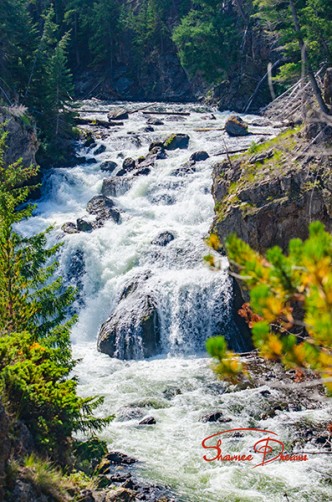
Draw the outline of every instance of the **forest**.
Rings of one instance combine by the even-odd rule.
[[[41,145],[39,155],[41,163],[57,162],[55,152],[62,151],[62,163],[68,153],[68,142],[74,136],[71,102],[78,96],[98,95],[98,89],[107,83],[107,93],[114,98],[145,97],[154,94],[159,99],[166,99],[160,81],[169,80],[171,85],[186,88],[181,97],[210,96],[217,96],[233,86],[237,94],[244,94],[248,100],[267,70],[268,63],[272,64],[272,75],[275,80],[275,92],[280,93],[301,75],[301,43],[305,42],[309,65],[315,72],[323,65],[330,65],[332,56],[332,6],[328,0],[298,0],[290,2],[265,0],[228,0],[221,2],[217,0],[190,1],[186,0],[142,0],[138,2],[113,0],[83,0],[57,1],[3,0],[0,7],[1,30],[0,47],[0,99],[3,105],[24,105],[37,122]],[[265,85],[263,101],[271,99],[270,89]]]
[[[199,498],[172,498],[178,486],[172,477],[163,477],[160,488],[153,470],[148,486],[132,477],[131,466],[137,459],[108,449],[110,442],[136,435],[140,427],[158,427],[175,402],[183,402],[170,421],[191,427],[199,409],[198,427],[216,426],[241,419],[247,427],[279,426],[280,414],[322,410],[323,425],[308,415],[296,425],[296,439],[288,447],[303,448],[308,438],[331,454],[331,426],[324,400],[331,394],[332,257],[331,210],[332,0],[0,0],[0,501],[135,501],[207,501],[204,483],[213,483],[208,474],[181,465],[184,480],[188,472],[202,483]],[[96,364],[88,359],[91,346],[87,344],[84,370],[77,370],[82,361],[73,350],[71,335],[91,327],[83,311],[96,316],[94,334],[115,322],[118,346],[123,337],[121,319],[131,315],[130,299],[142,309],[148,337],[158,336],[157,345],[173,344],[176,364],[164,359],[172,379],[163,381],[155,397],[148,393],[157,386],[158,360],[144,361],[132,378],[130,357],[121,357],[108,369],[96,349]],[[9,121],[18,123],[34,142],[31,166],[19,154],[8,162],[8,150],[23,150],[22,136],[12,137]],[[248,361],[231,348],[228,332],[240,334],[233,317],[239,315],[250,337]],[[123,121],[102,120],[83,116],[79,106],[86,101],[99,116],[107,114],[106,108],[121,101]],[[109,394],[114,372],[114,393],[147,392],[142,398],[126,402],[117,417]],[[225,135],[224,111],[258,115],[231,118],[245,132],[240,139]],[[209,358],[209,377],[195,361],[187,364],[186,354],[199,356],[203,349]],[[206,410],[205,391],[211,401],[226,393],[224,410]],[[242,500],[243,487],[236,472],[232,479],[239,491],[228,490],[225,500]],[[261,109],[282,95],[277,116],[259,115]],[[244,392],[249,403],[257,386],[260,390],[248,411],[233,394]],[[213,336],[198,350],[195,342],[206,328]],[[316,492],[325,500],[329,487],[323,474]],[[87,367],[94,384],[80,391]],[[298,489],[280,481],[277,494]],[[295,95],[297,113],[286,115],[283,102],[292,107]],[[230,268],[217,285],[213,274],[223,273],[227,258]],[[154,454],[159,437],[152,439],[142,436]],[[99,435],[114,422],[111,439]],[[123,423],[135,419],[136,423],[123,434]],[[249,493],[268,493],[251,483]],[[266,236],[274,222],[278,228],[269,241]],[[319,388],[308,397],[305,383]],[[137,317],[125,329],[136,333]],[[288,390],[295,382],[301,385],[292,395]],[[201,403],[192,407],[192,390]],[[154,268],[170,272],[168,281]],[[108,301],[113,306],[110,318],[106,316]],[[172,471],[175,462],[170,458],[166,470]],[[127,195],[139,178],[141,186]],[[186,146],[171,147],[180,138]],[[162,429],[161,442],[167,438],[167,429]],[[262,402],[268,395],[273,408]],[[183,160],[188,144],[191,156]],[[287,383],[280,392],[279,378]],[[176,319],[178,332],[170,327]],[[162,472],[157,457],[156,472]],[[162,339],[163,328],[169,339]]]

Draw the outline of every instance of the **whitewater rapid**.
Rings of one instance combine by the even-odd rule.
[[[155,131],[146,131],[146,118],[142,112],[132,113],[120,128],[98,129],[97,146],[104,145],[106,150],[98,156],[78,144],[79,155],[97,159],[95,163],[51,170],[45,177],[42,196],[31,224],[31,231],[38,231],[51,224],[55,226],[51,239],[64,241],[60,259],[60,269],[68,282],[79,286],[80,296],[76,306],[79,318],[72,334],[74,356],[80,359],[75,371],[78,377],[80,395],[105,395],[105,402],[98,412],[101,416],[113,414],[117,417],[101,434],[113,449],[121,450],[138,458],[137,475],[148,481],[168,485],[182,502],[285,501],[284,492],[288,494],[289,500],[314,501],[328,500],[330,492],[323,481],[317,480],[317,472],[325,472],[324,462],[317,456],[307,465],[281,463],[254,470],[244,465],[220,465],[203,461],[202,439],[220,429],[221,425],[202,422],[201,416],[220,408],[231,418],[231,428],[252,426],[249,410],[260,405],[260,389],[223,393],[223,384],[216,381],[204,351],[205,339],[219,333],[233,340],[240,350],[243,345],[231,318],[232,287],[227,274],[227,261],[223,258],[223,268],[219,272],[211,271],[202,259],[208,251],[204,241],[213,220],[213,202],[211,191],[213,163],[223,159],[219,152],[247,147],[261,136],[230,139],[222,130],[228,113],[212,112],[197,105],[154,105],[150,109],[191,112],[189,116],[161,116],[164,125],[153,126]],[[139,273],[150,272],[145,286],[156,300],[161,321],[162,355],[151,360],[135,361],[121,361],[97,352],[96,338],[101,325],[113,312],[123,287]],[[138,176],[128,191],[113,199],[121,214],[121,225],[110,220],[90,233],[64,234],[61,228],[64,223],[87,217],[86,206],[90,199],[101,192],[102,183],[107,174],[100,169],[101,163],[110,159],[120,165],[125,157],[137,158],[147,154],[151,141],[165,140],[170,133],[185,133],[190,136],[189,149],[169,152],[167,160],[158,160],[148,176]],[[173,171],[186,164],[192,152],[205,149],[211,158],[196,164],[196,171],[175,176]],[[286,416],[281,414],[265,421],[264,425],[287,437],[289,424],[293,419],[291,413]],[[112,105],[91,100],[83,103],[83,108],[99,109],[86,117],[105,120],[106,113]],[[150,243],[163,231],[172,232],[176,238],[165,247],[158,247]],[[138,425],[140,415],[153,415],[157,425],[143,427]],[[308,420],[325,419],[316,411],[308,412]],[[126,108],[132,111],[148,105],[125,103]],[[264,133],[276,134],[272,127],[264,127]],[[249,447],[249,439],[240,446],[244,450]]]

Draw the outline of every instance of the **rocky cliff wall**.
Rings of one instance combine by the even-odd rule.
[[[8,164],[14,163],[17,159],[22,158],[24,165],[36,164],[36,153],[38,149],[38,141],[35,127],[33,122],[22,107],[15,107],[11,108],[7,107],[0,107],[0,124],[8,134],[6,141],[5,162]]]
[[[308,234],[308,226],[311,221],[318,220],[322,221],[328,230],[332,232],[332,159],[328,152],[328,142],[307,149],[308,141],[303,126],[283,133],[278,137],[262,145],[253,148],[248,153],[217,164],[214,170],[213,194],[216,205],[216,214],[212,229],[223,242],[230,233],[235,233],[257,250],[261,252],[274,245],[278,245],[285,250],[290,239],[294,237],[305,239]]]

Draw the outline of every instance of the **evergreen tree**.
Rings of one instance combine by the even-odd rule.
[[[33,205],[24,204],[32,187],[26,186],[26,182],[36,174],[36,168],[23,166],[20,160],[9,166],[4,165],[4,152],[6,135],[2,133],[0,140],[0,391],[7,409],[12,416],[24,421],[32,433],[40,452],[60,462],[66,462],[69,450],[72,433],[78,430],[100,429],[111,419],[97,419],[92,415],[93,409],[102,402],[102,398],[80,398],[76,392],[77,382],[69,376],[75,364],[71,355],[70,330],[76,318],[69,316],[69,309],[75,297],[75,289],[65,288],[61,277],[56,276],[57,266],[56,255],[60,245],[47,247],[47,231],[28,237],[23,236],[15,230],[15,225],[32,215]]]
[[[217,82],[227,78],[228,73],[234,66],[234,64],[239,56],[239,40],[240,32],[237,28],[237,17],[232,2],[221,2],[217,0],[204,0],[198,4],[194,3],[195,8],[190,11],[187,16],[183,17],[180,24],[175,29],[173,33],[173,39],[178,49],[180,59],[183,66],[188,70],[191,75],[198,75],[202,76],[210,83]]]
[[[315,70],[324,62],[332,63],[332,42],[331,35],[332,31],[331,4],[325,0],[276,0],[255,0],[254,3],[258,8],[256,15],[264,24],[268,31],[280,39],[283,56],[288,60],[279,70],[278,80],[287,82],[287,83],[298,80],[304,70],[310,81],[314,93],[321,110],[325,113],[329,113],[314,75]]]

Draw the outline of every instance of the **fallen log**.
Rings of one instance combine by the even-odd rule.
[[[231,155],[247,151],[250,148],[248,147],[242,147],[242,148],[235,150],[228,150],[227,148],[224,150],[220,152],[215,153],[214,156],[226,155],[233,154]]]
[[[146,115],[167,115],[184,116],[190,116],[190,112],[167,112],[147,111],[143,111],[143,114]]]
[[[225,130],[224,126],[223,128],[202,128],[194,129],[195,132],[202,132],[219,131],[223,131]]]

